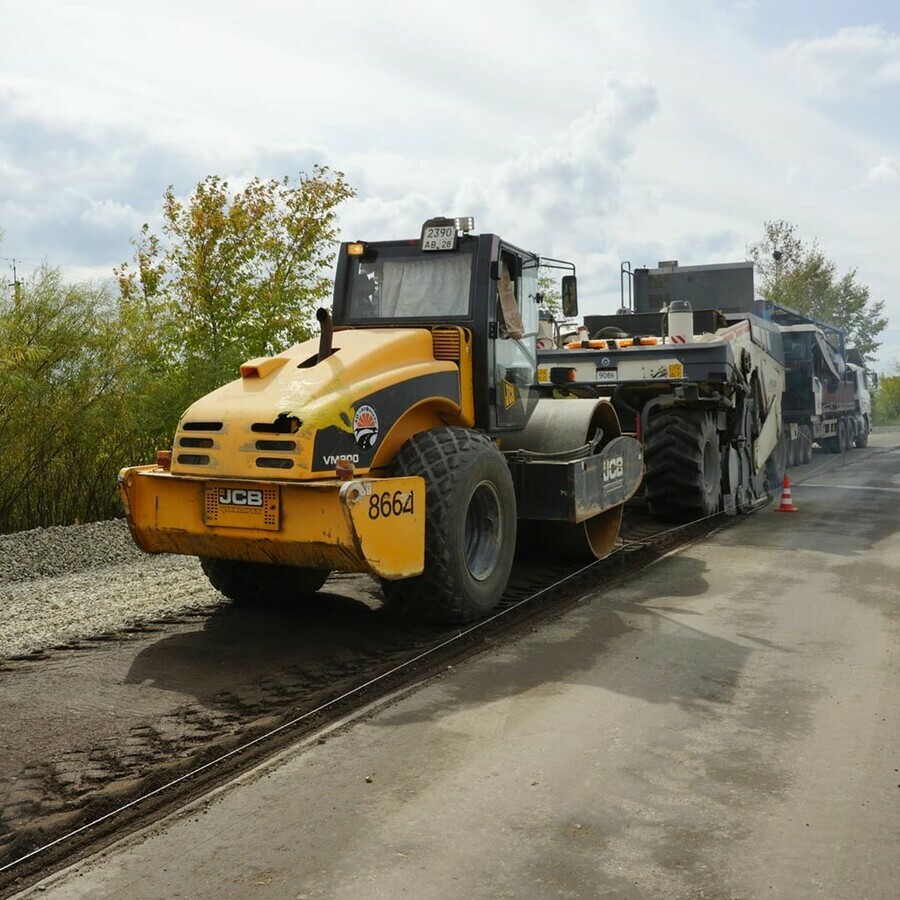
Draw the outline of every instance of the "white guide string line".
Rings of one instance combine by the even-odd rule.
[[[813,488],[828,488],[845,490],[868,491],[896,493],[900,493],[900,487],[874,486],[847,485],[841,484],[831,484],[808,482],[803,481],[800,486],[804,488],[812,487]]]

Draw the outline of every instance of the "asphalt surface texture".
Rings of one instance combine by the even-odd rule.
[[[900,892],[900,698],[897,688],[900,626],[900,432],[875,434],[869,449],[848,454],[846,460],[817,456],[792,489],[797,513],[775,513],[771,507],[665,558],[617,588],[594,592],[554,622],[502,644],[285,753],[186,809],[22,893],[20,897],[135,898],[437,898],[895,898]]]

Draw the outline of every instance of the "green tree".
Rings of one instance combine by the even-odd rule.
[[[558,275],[552,270],[543,269],[539,271],[538,284],[538,291],[543,295],[543,307],[547,310],[556,318],[561,317],[561,310],[562,300],[559,279]]]
[[[156,235],[145,225],[134,243],[134,257],[115,271],[123,304],[136,329],[145,329],[149,340],[148,364],[167,378],[170,396],[179,394],[178,385],[197,395],[235,377],[237,365],[249,358],[270,354],[286,345],[309,336],[315,308],[327,301],[331,283],[330,275],[337,238],[335,220],[337,205],[356,194],[342,174],[317,165],[310,176],[301,174],[296,181],[255,178],[240,191],[232,192],[227,182],[213,175],[200,182],[187,200],[178,199],[171,186],[164,195],[162,234]]]
[[[900,424],[900,364],[894,363],[894,370],[899,374],[882,375],[873,398],[873,420],[876,425],[895,425]]]
[[[171,188],[165,193],[163,233],[155,236],[146,225],[135,243],[134,261],[117,268],[118,298],[104,285],[68,284],[56,268],[43,264],[14,291],[4,278],[0,283],[0,443],[8,455],[0,490],[0,532],[121,515],[115,475],[123,465],[152,459],[153,450],[169,445],[175,422],[189,402],[237,374],[237,364],[307,336],[314,307],[326,301],[330,291],[330,268],[337,236],[334,221],[336,205],[354,193],[341,174],[319,167],[296,182],[254,180],[233,196],[222,179],[206,178],[186,202],[176,198]]]
[[[764,222],[764,238],[747,247],[748,258],[754,262],[758,276],[757,288],[764,299],[790,307],[844,330],[848,343],[855,344],[865,359],[870,359],[879,346],[878,336],[889,323],[884,315],[884,301],[871,299],[869,288],[857,280],[857,270],[853,269],[839,276],[835,264],[828,259],[815,240],[809,244],[800,239],[796,225],[782,220]]]
[[[115,476],[134,443],[130,414],[132,403],[122,386],[128,373],[136,367],[128,349],[132,346],[109,290],[100,285],[67,285],[58,270],[45,264],[22,282],[20,291],[0,293],[0,442],[6,453],[4,477],[0,483],[0,532],[119,515]]]

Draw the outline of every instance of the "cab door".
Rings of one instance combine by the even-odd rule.
[[[522,428],[527,423],[537,399],[535,388],[537,360],[536,343],[539,326],[539,311],[537,302],[538,272],[539,261],[536,257],[501,244],[496,269],[496,286],[491,331],[493,386],[493,416],[496,429],[504,431]]]

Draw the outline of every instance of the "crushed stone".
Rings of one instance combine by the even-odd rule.
[[[102,636],[154,620],[209,610],[228,602],[208,584],[195,557],[144,554],[133,543],[124,519],[70,526],[57,526],[0,536],[0,658],[30,654]]]

